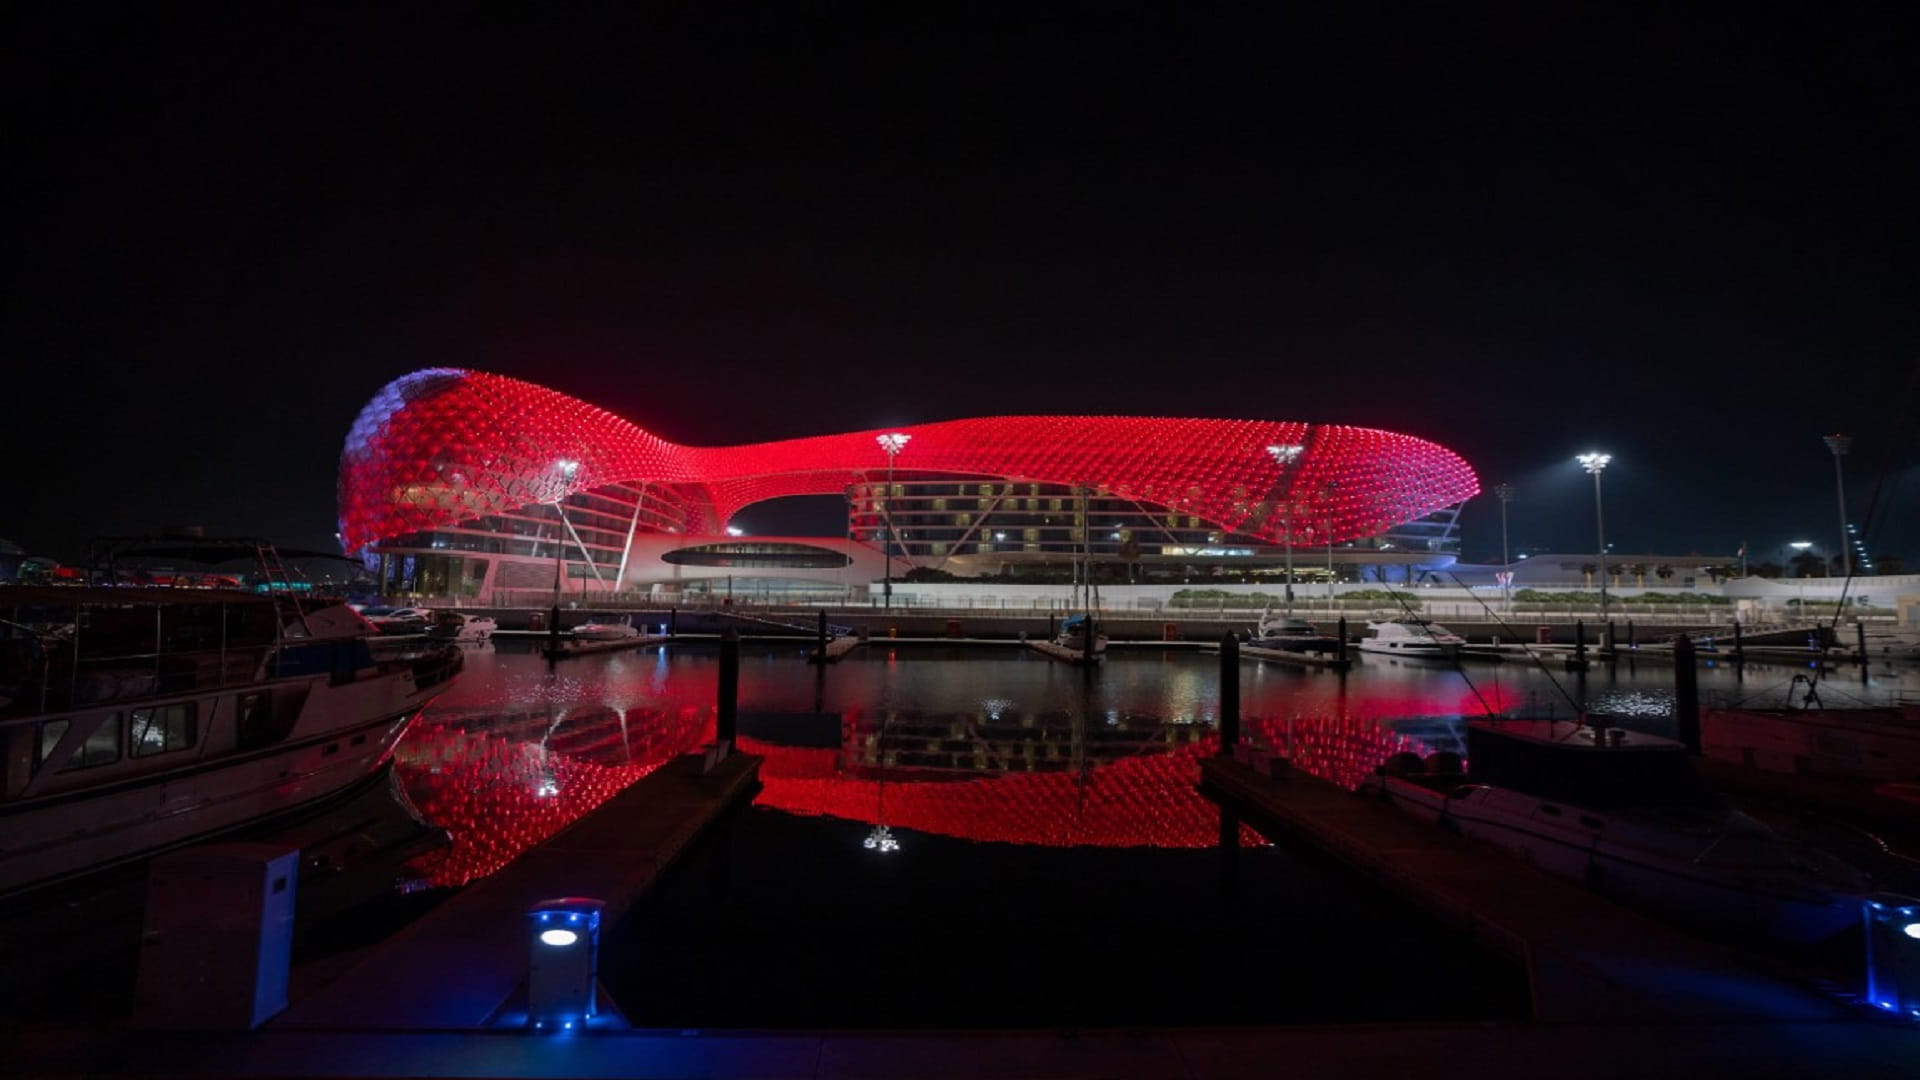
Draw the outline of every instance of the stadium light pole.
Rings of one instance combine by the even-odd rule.
[[[1851,553],[1848,541],[1847,520],[1841,459],[1850,449],[1851,437],[1836,433],[1824,437],[1824,441],[1833,456],[1836,480],[1839,514],[1840,538],[1843,576],[1850,578],[1852,573]]]
[[[1515,488],[1506,482],[1495,486],[1494,492],[1501,506],[1502,564],[1502,581],[1504,606],[1511,611],[1511,581],[1512,577],[1508,541],[1508,505],[1516,494]]]
[[[1291,499],[1291,491],[1283,491],[1287,501],[1285,505],[1285,561],[1286,583],[1285,589],[1286,613],[1291,616],[1293,609],[1294,587],[1293,542],[1292,529],[1294,508]],[[1265,448],[1281,469],[1281,482],[1286,480],[1288,467],[1293,464],[1304,451],[1305,447],[1299,444],[1275,444]]]
[[[1600,578],[1600,614],[1603,627],[1608,615],[1607,571],[1601,494],[1601,474],[1611,460],[1611,454],[1594,452],[1577,455],[1576,460],[1593,476],[1596,508],[1597,561]]]
[[[895,459],[911,438],[909,434],[890,433],[877,436],[876,440],[887,457],[887,477],[885,497],[881,505],[885,536],[884,561],[883,607],[890,610],[892,589],[891,566],[893,555],[894,528],[891,519],[891,501],[893,494]]]

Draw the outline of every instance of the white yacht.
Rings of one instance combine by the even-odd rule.
[[[641,631],[632,625],[630,616],[624,616],[616,620],[596,620],[580,624],[571,630],[571,635],[575,640],[586,641],[615,641],[641,637]]]
[[[475,615],[452,609],[441,609],[434,612],[426,631],[428,637],[435,640],[474,644],[488,642],[497,628],[497,620],[489,616]]]
[[[376,659],[368,646],[378,631],[343,603],[308,609],[290,596],[180,588],[0,587],[0,894],[16,892],[144,856],[295,810],[357,786],[383,768],[410,721],[461,668],[459,649],[440,644],[409,655]]]
[[[1396,620],[1367,622],[1367,634],[1361,638],[1357,646],[1361,651],[1389,655],[1446,659],[1456,657],[1466,644],[1466,640],[1438,624],[1409,618]]]
[[[1820,942],[1859,924],[1861,898],[1874,889],[1869,875],[1824,852],[1781,836],[1758,821],[1729,807],[1700,781],[1685,747],[1677,741],[1577,721],[1474,721],[1467,730],[1468,772],[1461,772],[1458,754],[1397,755],[1365,787],[1425,821],[1504,847],[1539,867],[1624,902],[1686,923],[1741,929],[1798,945]]]

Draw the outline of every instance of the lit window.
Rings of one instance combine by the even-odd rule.
[[[131,715],[130,748],[134,756],[146,756],[192,748],[195,742],[195,707],[193,703],[179,703],[160,707],[133,709]]]

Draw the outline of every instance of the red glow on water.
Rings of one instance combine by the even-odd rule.
[[[627,721],[637,730],[667,735],[644,740],[640,754],[598,752],[591,757],[491,731],[470,731],[449,723],[426,723],[410,730],[395,754],[396,769],[411,801],[429,822],[449,832],[450,848],[421,859],[412,869],[434,886],[459,885],[495,872],[530,847],[540,843],[675,756],[711,737],[711,715],[689,710],[668,713],[631,711]]]

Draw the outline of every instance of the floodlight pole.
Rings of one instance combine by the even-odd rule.
[[[1600,615],[1603,626],[1607,620],[1609,608],[1609,595],[1607,589],[1607,571],[1601,491],[1601,474],[1612,458],[1610,454],[1590,452],[1576,456],[1576,460],[1593,476],[1596,508],[1597,561],[1600,577]],[[1612,648],[1610,640],[1606,646]]]
[[[1511,612],[1511,583],[1512,575],[1508,541],[1508,505],[1516,493],[1513,485],[1502,483],[1495,487],[1495,494],[1501,505],[1502,571],[1504,578],[1502,586],[1504,606]]]
[[[1852,574],[1851,554],[1848,534],[1843,475],[1841,459],[1850,449],[1851,437],[1841,434],[1833,434],[1824,437],[1824,441],[1833,456],[1838,500],[1841,551],[1843,576],[1850,578]]]
[[[899,433],[877,435],[876,440],[887,457],[887,477],[884,498],[880,505],[884,532],[883,608],[891,610],[892,583],[891,566],[893,555],[894,529],[891,518],[891,504],[895,462],[897,455],[910,439],[910,435]]]
[[[1293,522],[1294,508],[1287,471],[1305,449],[1303,445],[1298,444],[1268,445],[1266,449],[1280,468],[1281,474],[1277,486],[1282,488],[1282,494],[1285,498],[1285,571],[1286,575],[1285,594],[1285,611],[1290,616],[1293,611],[1294,586],[1293,543]]]

